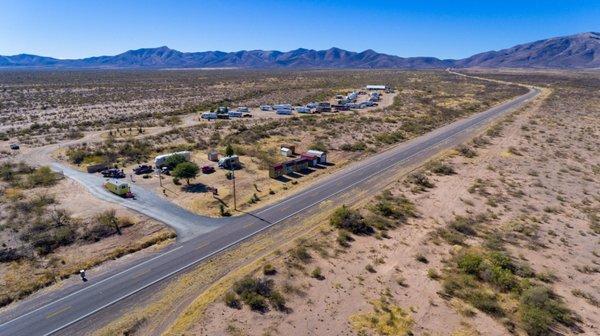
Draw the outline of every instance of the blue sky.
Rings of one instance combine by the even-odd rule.
[[[389,1],[385,0],[339,1],[248,1],[226,0],[218,1],[98,0],[0,0],[0,55],[27,53],[63,58],[77,58],[91,56],[116,54],[131,49],[166,45],[181,51],[264,49],[290,50],[300,47],[316,49],[326,49],[333,46],[355,51],[369,49],[401,56],[433,56],[441,58],[463,58],[478,52],[509,47],[516,44],[557,36],[589,31],[600,31],[600,1],[509,1]]]

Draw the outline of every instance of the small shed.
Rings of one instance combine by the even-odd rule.
[[[303,171],[308,169],[309,165],[309,160],[301,158],[299,158],[293,160],[295,164],[295,171]]]
[[[214,150],[209,151],[208,154],[208,160],[213,162],[217,162],[219,159],[219,155],[217,151],[213,149]]]
[[[319,158],[315,155],[307,153],[303,153],[302,155],[301,153],[301,158],[307,160],[309,165],[309,166],[313,167],[317,166],[319,162]]]
[[[296,154],[295,148],[296,149],[295,145],[291,144],[283,144],[279,147],[282,148],[286,148],[291,150],[293,156],[294,155]]]
[[[293,151],[289,148],[285,147],[281,147],[280,150],[281,155],[287,157],[289,157],[293,155]]]
[[[278,163],[270,167],[269,172],[269,177],[274,178],[278,178],[284,175],[284,168],[282,163]]]

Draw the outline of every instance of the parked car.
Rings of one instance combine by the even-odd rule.
[[[11,150],[19,150],[20,148],[21,147],[17,144],[11,144],[10,147]]]
[[[215,172],[215,168],[212,166],[206,165],[201,168],[203,174],[210,174]]]
[[[102,176],[106,178],[114,178],[116,179],[121,178],[125,178],[126,175],[125,175],[124,171],[116,168],[110,168],[112,169],[107,169],[101,172]]]
[[[261,105],[260,107],[261,111],[271,111],[273,109],[271,105]]]
[[[242,116],[242,118],[251,118],[254,116],[250,113],[243,113]]]
[[[137,175],[149,174],[153,172],[153,170],[152,166],[148,165],[139,165],[139,166],[133,169],[134,173]]]
[[[170,176],[171,175],[170,170],[168,167],[165,166],[160,168],[160,173],[166,175]]]

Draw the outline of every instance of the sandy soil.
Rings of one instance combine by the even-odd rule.
[[[553,279],[549,284],[581,318],[580,326],[586,334],[600,334],[598,301],[600,292],[598,236],[589,213],[598,213],[600,183],[598,179],[600,118],[597,99],[583,106],[563,93],[538,102],[505,123],[499,136],[485,136],[489,144],[476,149],[478,156],[469,159],[451,152],[444,160],[453,166],[457,174],[448,176],[429,175],[436,187],[421,193],[412,193],[410,184],[400,183],[390,187],[395,194],[406,194],[418,207],[420,216],[390,233],[390,239],[378,240],[372,237],[358,237],[349,249],[336,253],[335,235],[315,239],[328,242],[329,257],[324,257],[311,250],[312,259],[303,270],[286,267],[286,253],[272,264],[280,271],[273,277],[279,289],[295,288],[294,293],[286,293],[288,313],[272,311],[261,314],[250,311],[246,306],[240,310],[227,308],[222,301],[213,303],[189,333],[196,335],[287,335],[351,335],[358,331],[349,324],[354,315],[373,311],[372,301],[384,296],[408,312],[413,320],[411,331],[418,335],[510,335],[501,322],[457,299],[445,300],[437,294],[441,286],[429,273],[429,268],[439,272],[454,248],[431,237],[432,233],[459,215],[467,216],[484,212],[492,214],[494,219],[485,224],[487,230],[500,230],[508,237],[507,246],[512,255],[530,263],[536,274],[546,274]],[[310,271],[319,266],[325,279],[318,280],[310,277]],[[429,263],[417,261],[415,255],[424,255]],[[365,270],[367,264],[374,265],[375,273]],[[560,329],[560,333],[569,334],[573,331]]]

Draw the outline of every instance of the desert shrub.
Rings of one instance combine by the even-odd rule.
[[[305,263],[311,260],[312,258],[306,246],[302,245],[298,245],[290,251],[292,256],[297,259]]]
[[[367,149],[367,145],[363,142],[361,141],[356,142],[351,144],[349,143],[342,144],[340,147],[341,150],[346,151],[363,151]]]
[[[350,233],[348,231],[344,230],[338,230],[338,234],[337,241],[340,246],[344,247],[348,247],[350,246],[350,242],[354,240],[354,239]]]
[[[476,156],[477,154],[473,149],[465,145],[460,145],[456,148],[458,152],[458,153],[463,156],[468,158],[472,158]]]
[[[0,263],[3,262],[9,262],[18,260],[22,258],[23,258],[23,256],[17,249],[13,248],[1,248],[0,251]]]
[[[477,253],[473,252],[466,252],[459,256],[457,260],[457,264],[460,270],[468,274],[476,275],[479,271],[481,265],[483,261],[483,257]]]
[[[322,141],[314,141],[309,147],[309,149],[321,151],[326,152],[328,148],[327,147]]]
[[[445,163],[439,162],[436,161],[429,166],[429,169],[434,173],[438,175],[451,175],[456,173],[454,169],[451,165]]]
[[[468,217],[456,216],[454,220],[448,224],[449,228],[460,233],[470,236],[476,235],[476,230],[475,232],[474,227],[478,222],[472,218]]]
[[[237,309],[241,309],[242,305],[240,301],[235,293],[230,291],[226,293],[224,297],[224,301],[227,306],[231,308]]]
[[[414,184],[419,187],[419,189],[423,190],[427,189],[432,188],[435,186],[429,179],[426,175],[421,172],[414,172],[407,177],[407,181],[410,183]]]
[[[236,294],[240,296],[241,300],[253,310],[262,312],[268,309],[267,300],[271,303],[272,307],[277,310],[285,310],[285,299],[279,292],[274,289],[274,281],[271,279],[262,279],[250,277],[248,276],[234,283],[233,290]]]
[[[265,264],[263,267],[263,274],[266,275],[274,275],[278,272],[272,264]]]
[[[549,288],[542,286],[533,286],[523,291],[521,295],[519,306],[519,310],[521,321],[526,332],[530,335],[547,335],[555,323],[561,323],[565,325],[572,325],[574,321],[570,311],[566,308],[562,302]]]
[[[324,278],[321,271],[320,267],[315,267],[311,272],[311,277],[319,280]]]
[[[334,227],[340,229],[346,230],[355,234],[373,234],[373,228],[366,224],[364,218],[358,211],[350,209],[345,206],[342,206],[334,211],[330,218],[330,224]]]
[[[402,195],[397,196],[393,196],[389,190],[386,190],[376,197],[378,203],[375,203],[371,209],[374,212],[383,216],[392,218],[403,221],[410,217],[416,217],[417,215],[415,206],[409,199]]]

